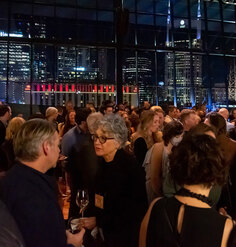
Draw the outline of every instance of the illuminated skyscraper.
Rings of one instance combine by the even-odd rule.
[[[9,98],[9,102],[14,103],[25,103],[25,92],[24,94],[25,85],[29,83],[30,79],[30,45],[26,45],[14,43],[10,45],[9,52],[9,73],[8,77],[9,79],[8,92]]]
[[[124,84],[127,85],[134,85],[138,86],[139,90],[139,100],[141,103],[145,101],[148,101],[153,104],[156,103],[156,88],[152,76],[152,62],[149,58],[142,56],[144,57],[137,57],[137,67],[136,65],[136,61],[135,57],[127,57],[125,61],[125,63],[123,67],[123,72]],[[138,72],[136,76],[136,72],[136,71]],[[137,76],[137,81],[136,83],[136,78]]]
[[[236,102],[236,60],[234,57],[233,61],[230,66],[229,78],[228,79],[229,83],[228,92],[229,96],[229,100]]]
[[[167,53],[165,60],[165,87],[166,97],[169,101],[173,101],[175,105],[179,103],[182,105],[188,105],[190,104],[195,105],[195,103],[202,103],[205,93],[202,87],[202,56],[198,55],[192,55],[192,79],[191,77],[191,57],[189,52],[175,52],[175,54],[171,53]],[[197,21],[196,25],[197,27],[196,39],[192,39],[192,46],[195,48],[201,48],[201,21],[200,0],[198,0]],[[169,5],[167,20],[167,36],[166,45],[169,46],[170,44],[169,38],[170,26],[170,0]],[[178,44],[179,47],[184,47],[189,44],[189,40],[175,40],[173,44]],[[185,20],[181,20],[179,25],[183,25],[184,21]],[[194,83],[194,88],[192,88],[191,79]],[[174,86],[174,78],[176,78],[176,84]],[[175,95],[175,87],[176,86],[176,93]]]
[[[31,49],[30,44],[12,42],[9,46],[9,57],[8,88],[8,101],[11,103],[25,103],[30,100],[26,100],[25,95],[25,89],[26,85],[30,83],[30,53]],[[30,21],[30,17],[23,15],[15,15],[15,23],[16,30],[12,31],[9,35],[11,37],[24,37],[31,38],[31,34],[36,38],[45,38],[46,32],[46,27],[45,23],[39,23],[36,19]],[[6,94],[7,70],[6,66],[7,62],[7,43],[1,43],[0,50],[0,92],[0,98],[6,98]],[[33,67],[35,80],[44,80],[46,76],[46,59],[45,52],[43,51],[41,52],[34,52],[34,62]],[[0,36],[7,37],[8,33],[0,31]],[[22,21],[17,21],[20,19]]]
[[[30,75],[30,45],[24,44],[14,43],[10,43],[9,48],[9,63],[8,82],[9,80],[8,89],[8,93],[9,99],[7,100],[11,103],[25,103],[25,97],[24,93],[25,83],[29,83]],[[6,98],[6,94],[7,86],[6,88],[7,78],[7,43],[1,43],[0,54],[0,99]],[[2,36],[6,36],[7,34],[3,32],[0,32]],[[14,37],[14,35],[20,35],[19,33],[17,34],[12,33],[11,36]]]
[[[7,43],[5,42],[1,42],[0,45],[0,100],[2,101],[6,99],[7,92],[6,91],[7,72]]]

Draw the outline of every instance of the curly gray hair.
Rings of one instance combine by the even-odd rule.
[[[120,144],[120,148],[124,147],[127,140],[128,134],[128,130],[125,123],[124,119],[117,114],[112,114],[110,115],[105,115],[102,119],[98,121],[96,128],[96,130],[100,128],[103,132],[113,136],[116,141]]]

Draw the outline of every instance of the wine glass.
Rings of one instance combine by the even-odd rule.
[[[78,206],[79,207],[80,207],[82,214],[82,219],[84,216],[84,212],[87,207],[89,203],[89,195],[87,190],[78,190],[76,198],[76,203]]]

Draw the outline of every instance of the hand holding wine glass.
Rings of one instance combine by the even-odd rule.
[[[80,207],[82,214],[82,218],[84,218],[84,212],[87,207],[89,203],[89,195],[87,190],[78,190],[76,198],[76,203],[78,206],[79,207]]]

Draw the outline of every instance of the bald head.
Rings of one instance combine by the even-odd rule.
[[[229,117],[229,113],[227,109],[226,108],[222,108],[219,110],[219,114],[225,118],[227,120]]]

